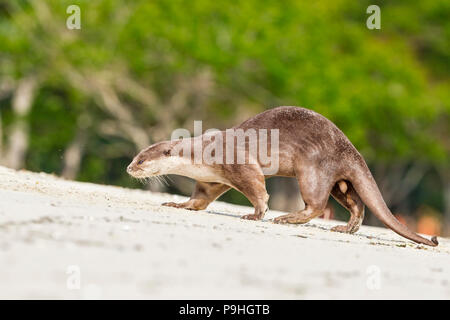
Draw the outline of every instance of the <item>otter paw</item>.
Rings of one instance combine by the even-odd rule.
[[[161,204],[163,206],[165,206],[179,208],[183,208],[183,204],[181,204],[173,202],[166,202]]]
[[[333,228],[332,226],[331,231],[335,232],[346,233],[352,233],[350,229],[349,229],[347,225],[339,225],[334,227]]]
[[[310,221],[311,219],[310,217],[302,215],[302,214],[293,213],[291,214],[287,214],[273,219],[273,222],[279,224],[304,224]]]
[[[357,232],[358,231],[361,224],[361,220],[357,221],[351,221],[346,225],[334,226],[336,227],[331,228],[331,231],[353,234]]]
[[[197,208],[189,206],[185,206],[187,207],[180,207],[185,209],[188,210],[193,211],[197,211],[202,210],[201,208]]]
[[[293,218],[287,217],[278,217],[273,219],[273,223],[280,224],[295,224],[296,222],[291,219]]]
[[[250,214],[242,216],[242,219],[249,220],[261,220],[262,218],[262,216],[257,214]]]
[[[167,203],[163,203],[162,206],[174,207],[175,208],[180,208],[188,210],[195,211],[202,210],[202,208],[200,207],[195,207],[188,203],[181,203],[169,202],[165,202]]]
[[[273,223],[279,224],[283,224],[288,222],[284,219],[280,217],[276,217],[278,218],[274,218],[272,221],[273,221]]]

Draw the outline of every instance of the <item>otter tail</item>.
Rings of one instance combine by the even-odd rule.
[[[355,189],[362,200],[370,210],[384,224],[398,234],[415,242],[432,246],[437,246],[438,242],[436,236],[434,236],[429,240],[413,232],[395,218],[387,206],[371,173],[363,159],[359,163],[362,165],[356,167],[353,172],[352,177],[349,177],[350,182],[352,183]]]

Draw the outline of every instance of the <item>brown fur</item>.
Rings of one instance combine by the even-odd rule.
[[[434,236],[431,241],[420,236],[409,230],[396,219],[388,209],[374,180],[362,156],[343,133],[330,121],[318,113],[304,108],[294,107],[279,107],[265,111],[247,120],[234,128],[239,129],[279,129],[279,170],[275,175],[280,176],[297,177],[303,199],[306,205],[303,210],[285,215],[273,220],[277,223],[305,223],[322,214],[326,206],[330,194],[350,212],[351,216],[347,225],[334,227],[334,231],[353,233],[358,230],[364,217],[364,203],[387,226],[397,233],[413,241],[433,246],[439,244]],[[164,205],[195,210],[205,209],[208,205],[231,187],[243,193],[255,207],[255,213],[242,218],[256,220],[262,219],[268,208],[267,203],[269,197],[266,191],[264,175],[262,171],[263,166],[259,160],[257,164],[226,164],[200,165],[213,171],[221,181],[198,181],[190,200],[182,204],[166,203]],[[139,170],[139,159],[153,159],[169,155],[171,148],[179,142],[167,141],[155,145],[143,151],[134,159],[129,168],[130,174]],[[190,167],[180,174],[189,176]]]

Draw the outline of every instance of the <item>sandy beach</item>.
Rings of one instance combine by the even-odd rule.
[[[196,212],[159,206],[164,201],[183,201],[184,197],[123,188],[68,181],[46,174],[12,170],[0,166],[0,299],[107,299],[124,298],[147,299],[307,299],[319,298],[388,299],[398,298],[417,299],[450,299],[450,239],[439,238],[440,245],[435,248],[418,245],[400,237],[388,229],[363,226],[355,235],[340,234],[329,231],[331,227],[344,222],[317,220],[304,225],[276,225],[269,220],[284,213],[270,210],[263,221],[257,222],[238,219],[241,215],[252,213],[252,208],[215,202],[206,211]]]

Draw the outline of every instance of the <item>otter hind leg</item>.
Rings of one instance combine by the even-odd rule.
[[[331,229],[333,231],[347,233],[354,233],[358,231],[361,224],[364,218],[364,204],[358,195],[350,182],[339,181],[333,188],[331,192],[332,196],[343,206],[350,212],[350,218],[347,225],[342,225],[336,226]]]
[[[164,206],[179,208],[183,208],[189,210],[204,210],[212,202],[225,192],[231,188],[225,184],[217,183],[211,183],[201,182],[197,181],[194,191],[191,197],[188,201],[182,203],[168,202],[161,204]]]
[[[315,168],[311,168],[311,167],[297,174],[297,177],[302,197],[305,203],[305,208],[299,211],[281,216],[274,219],[275,224],[276,223],[305,224],[314,218],[323,214],[326,206],[332,185],[329,181],[328,175]]]

